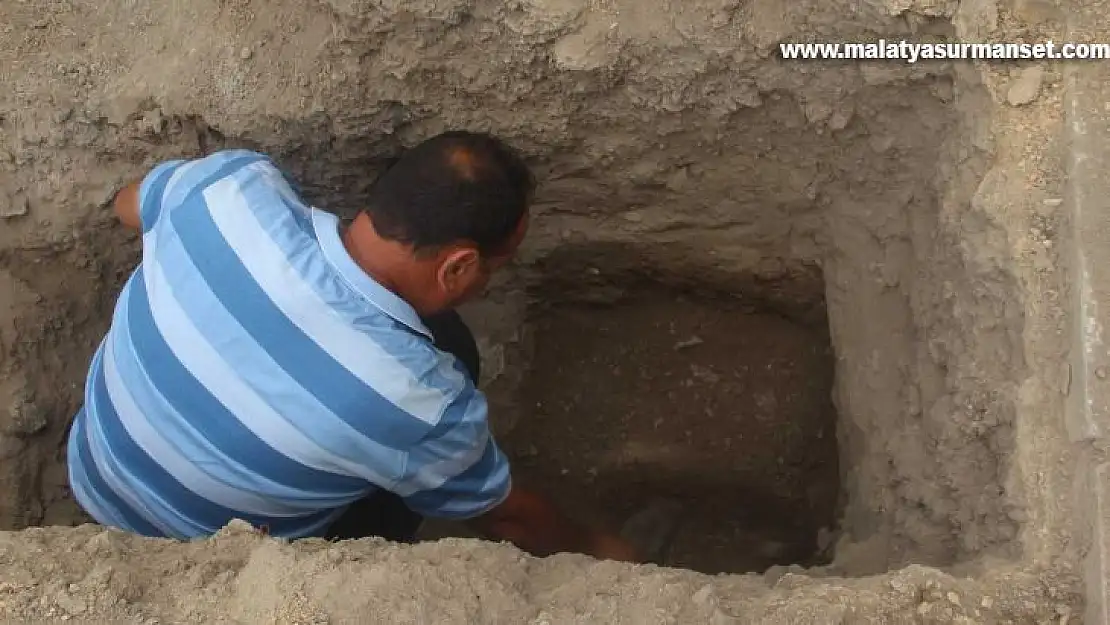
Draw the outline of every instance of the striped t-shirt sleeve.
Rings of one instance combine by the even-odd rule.
[[[188,161],[182,160],[172,160],[161,163],[155,167],[143,178],[139,188],[139,215],[143,233],[148,232],[157,224],[162,211],[163,200],[168,183],[178,169]]]
[[[448,405],[439,423],[422,441],[409,452],[404,473],[396,489],[413,511],[428,517],[462,520],[480,516],[503,502],[508,496],[511,486],[509,462],[494,440],[488,428],[486,398],[470,384]]]
[[[164,215],[185,202],[189,197],[202,192],[209,186],[226,178],[250,162],[270,160],[265,155],[245,149],[227,149],[203,157],[191,160],[172,160],[163,162],[153,168],[140,183],[139,196],[139,211],[144,235],[151,231]]]

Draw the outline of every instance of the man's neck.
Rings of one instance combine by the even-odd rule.
[[[342,226],[341,239],[347,252],[357,265],[373,279],[387,289],[401,296],[394,276],[399,268],[395,249],[389,249],[396,245],[381,239],[374,230],[370,220],[363,214]]]

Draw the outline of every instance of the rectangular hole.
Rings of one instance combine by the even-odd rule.
[[[633,531],[636,543],[660,543],[652,534],[677,521],[673,536],[660,555],[663,564],[711,573],[759,572],[777,564],[823,564],[819,536],[835,525],[839,486],[835,411],[831,403],[832,359],[827,333],[822,326],[806,325],[766,309],[753,308],[726,294],[692,293],[646,282],[608,304],[579,302],[556,290],[534,289],[535,299],[559,304],[534,309],[527,319],[534,356],[519,393],[521,419],[502,443],[515,464],[515,479],[547,491],[574,518],[616,528],[662,499],[677,503],[677,519],[659,518]]]

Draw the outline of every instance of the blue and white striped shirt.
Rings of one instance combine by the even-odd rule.
[[[349,504],[381,488],[397,493],[416,513],[447,518],[473,518],[505,499],[510,488],[509,465],[489,433],[486,402],[455,357],[437,350],[414,309],[360,270],[343,247],[336,217],[305,205],[268,157],[249,151],[229,149],[197,160],[164,162],[149,173],[139,187],[144,257],[119,297],[110,330],[94,356],[87,379],[84,405],[71,430],[68,447],[69,478],[77,502],[100,523],[141,534],[185,539],[209,535],[238,517],[286,538],[321,535]]]

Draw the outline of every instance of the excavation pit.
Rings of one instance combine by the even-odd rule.
[[[697,293],[648,283],[627,290],[615,300],[590,302],[555,289],[535,289],[528,324],[533,356],[520,392],[521,414],[514,430],[502,442],[514,464],[515,480],[547,490],[572,517],[613,528],[662,497],[681,506],[676,535],[662,554],[661,563],[711,573],[761,572],[773,565],[821,563],[818,538],[835,528],[838,483],[835,411],[831,403],[832,361],[827,332],[723,293]]]
[[[677,118],[656,144],[595,133],[556,148],[505,136],[525,152],[540,181],[529,233],[516,267],[494,286],[474,329],[485,350],[506,354],[502,375],[491,387],[493,430],[511,454],[521,478],[554,495],[573,515],[614,525],[655,497],[680,497],[689,512],[666,562],[711,573],[759,571],[775,564],[819,565],[829,557],[848,574],[870,574],[911,563],[947,566],[985,556],[1016,557],[1024,494],[1011,477],[1022,317],[1017,279],[998,260],[1005,243],[996,225],[960,203],[977,189],[985,164],[962,140],[976,129],[949,106],[954,81],[948,74],[864,77],[857,94],[825,112],[793,94],[770,91],[763,106],[737,111],[726,128],[713,132]],[[60,448],[66,423],[80,402],[80,384],[87,360],[107,324],[120,279],[132,269],[139,248],[118,245],[119,231],[100,216],[69,239],[5,250],[2,264],[21,285],[36,285],[38,300],[16,306],[15,323],[21,338],[14,397],[46,416],[36,431],[18,432],[23,458],[6,513],[12,526],[84,521],[65,500]],[[343,151],[297,138],[296,129],[260,140],[178,118],[166,131],[174,141],[202,136],[205,150],[249,146],[268,152],[302,186],[310,203],[348,217],[362,205],[365,188],[384,164],[427,133],[407,130],[403,138],[346,137]],[[712,431],[720,423],[734,423],[737,434]],[[977,103],[975,86],[966,86],[968,107]],[[958,169],[941,157],[968,156]],[[56,379],[72,385],[59,394]],[[751,404],[750,413],[727,405]]]
[[[83,10],[47,12],[44,2],[1,3],[0,20],[16,29],[1,47],[12,87],[0,95],[0,485],[0,528],[81,523],[65,493],[63,433],[80,400],[85,370],[138,253],[105,211],[106,198],[158,162],[227,147],[253,147],[274,156],[319,207],[348,217],[362,206],[374,176],[406,147],[448,128],[489,130],[522,149],[541,183],[518,269],[469,315],[483,350],[494,432],[513,457],[518,473],[580,516],[617,523],[656,496],[688,497],[687,531],[674,542],[666,563],[704,571],[754,571],[787,561],[812,567],[789,575],[703,577],[689,571],[623,567],[572,556],[536,561],[490,543],[282,545],[244,533],[184,545],[128,538],[87,526],[0,534],[10,571],[0,617],[48,621],[77,583],[89,620],[272,622],[308,606],[336,622],[826,622],[1077,622],[1080,565],[1091,570],[1088,622],[1099,622],[1105,563],[1102,454],[1105,408],[1104,316],[1102,186],[1103,64],[787,60],[776,53],[780,41],[1076,41],[1106,13],[1074,3],[916,2],[554,2],[276,3],[261,13],[242,3],[159,3],[104,18]],[[799,365],[826,386],[788,389],[832,401],[817,413],[780,411],[821,439],[752,418],[761,444],[731,457],[704,435],[708,420],[739,415],[718,408],[762,385],[778,393],[780,380],[722,352],[736,336],[779,341],[734,347]],[[622,246],[626,265],[656,270],[633,285],[597,246]],[[671,364],[643,380],[625,362],[649,358]],[[781,321],[832,353],[805,355]],[[666,419],[684,408],[699,427],[673,427]],[[655,330],[664,317],[687,321],[671,337]],[[688,444],[697,462],[658,452]],[[95,577],[110,567],[120,574],[104,592]],[[727,371],[752,376],[729,389]],[[664,391],[646,401],[638,383]],[[569,386],[593,390],[567,401]]]

